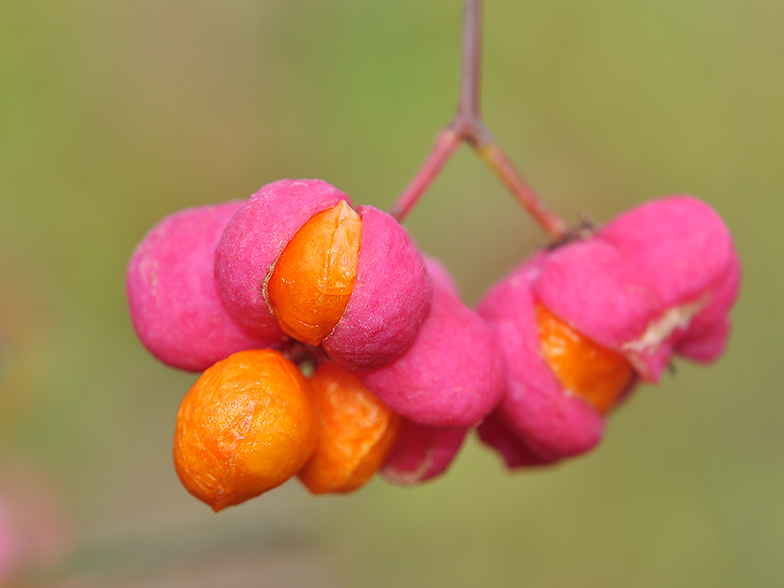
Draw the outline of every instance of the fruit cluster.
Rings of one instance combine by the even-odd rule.
[[[127,289],[132,321],[140,340],[153,355],[173,367],[204,372],[183,401],[178,414],[174,453],[178,475],[189,491],[218,510],[264,492],[296,475],[312,493],[348,492],[362,485],[378,471],[402,485],[424,481],[446,471],[468,432],[476,427],[482,441],[499,451],[510,468],[551,463],[587,451],[601,439],[605,416],[640,380],[656,382],[674,353],[699,361],[712,361],[722,353],[729,333],[728,313],[738,292],[739,263],[727,228],[712,209],[691,197],[679,196],[648,203],[595,230],[583,230],[546,250],[539,251],[492,288],[474,311],[462,303],[450,274],[437,260],[421,255],[395,218],[370,206],[353,207],[345,194],[321,180],[282,180],[263,187],[248,200],[184,210],[161,221],[136,248],[127,271]]]

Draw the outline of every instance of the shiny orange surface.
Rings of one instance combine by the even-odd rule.
[[[607,413],[633,381],[634,373],[630,363],[621,355],[600,345],[573,329],[541,304],[536,305],[536,318],[544,357],[564,388],[570,392],[586,400],[601,413]]]
[[[319,433],[316,449],[298,476],[311,493],[349,492],[358,488],[368,481],[380,467],[390,450],[399,429],[401,418],[378,400],[368,389],[364,387],[356,376],[332,363],[325,363],[318,367],[311,380],[318,413]]]
[[[361,234],[361,217],[342,200],[338,205],[315,215],[306,222],[288,243],[276,263],[266,287],[269,302],[284,332],[298,340],[313,345],[318,345],[334,328],[342,316],[352,293],[356,278]]]
[[[309,458],[315,446],[315,408],[309,382],[292,363],[275,350],[251,350],[237,353],[207,369],[185,396],[178,411],[174,446],[174,458],[177,474],[188,491],[217,511],[256,496],[281,484],[294,475]]]

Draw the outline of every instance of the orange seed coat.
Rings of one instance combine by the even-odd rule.
[[[311,493],[350,492],[365,484],[379,469],[391,449],[401,423],[401,417],[389,409],[368,390],[354,374],[332,363],[323,363],[310,378],[316,402],[319,433],[316,449],[309,460],[297,475]]]
[[[633,381],[634,373],[629,361],[620,354],[602,346],[573,329],[541,304],[536,305],[536,319],[544,357],[560,382],[565,389],[589,402],[597,411],[603,414],[610,410]]]
[[[362,223],[361,218],[344,200],[335,206],[316,214],[301,227],[285,247],[276,263],[266,286],[267,299],[284,332],[298,340],[315,346],[330,334],[342,317],[352,293],[356,279]]]
[[[264,349],[239,352],[207,369],[185,396],[178,411],[174,447],[175,468],[181,481],[188,491],[217,511],[256,496],[281,484],[294,475],[309,458],[315,446],[316,435],[314,403],[309,383],[296,366],[277,351]]]

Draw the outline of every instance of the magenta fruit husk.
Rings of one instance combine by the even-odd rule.
[[[730,333],[729,313],[737,297],[741,267],[729,231],[714,210],[694,197],[679,195],[650,202],[621,215],[589,237],[537,253],[490,289],[479,305],[479,312],[492,326],[502,347],[507,369],[506,392],[496,414],[484,428],[484,436],[505,447],[507,462],[516,463],[513,453],[518,452],[521,466],[525,465],[527,451],[545,462],[582,453],[596,445],[602,437],[603,418],[586,402],[564,390],[543,357],[534,308],[539,302],[578,332],[628,358],[639,379],[656,382],[675,353],[699,361],[713,361],[723,353]],[[525,448],[509,449],[507,430],[520,437]],[[622,395],[630,393],[634,383]]]
[[[554,455],[544,456],[536,451],[519,435],[510,428],[498,412],[494,412],[477,427],[477,434],[482,443],[489,446],[500,454],[507,468],[511,470],[551,465],[559,461],[562,457]]]
[[[504,383],[503,363],[492,332],[482,319],[450,292],[436,286],[429,313],[411,347],[391,364],[358,374],[363,383],[393,410],[411,421],[432,427],[470,427],[477,424],[492,411],[502,396]]]
[[[507,427],[523,439],[532,452],[545,461],[576,455],[591,450],[601,439],[604,428],[604,419],[585,401],[566,392],[544,359],[535,316],[535,300],[531,286],[541,274],[541,267],[545,259],[545,254],[537,254],[492,288],[479,304],[477,313],[487,321],[496,337],[506,366],[506,380],[505,393],[497,411]]]
[[[227,308],[237,322],[254,332],[265,334],[281,329],[266,300],[266,285],[275,263],[285,247],[297,231],[314,215],[334,206],[343,200],[350,204],[350,200],[345,194],[326,182],[317,179],[301,180],[284,179],[264,186],[251,197],[226,226],[215,253],[215,272],[220,292]]]
[[[361,240],[356,279],[352,294],[342,318],[322,344],[326,352],[335,363],[352,371],[368,370],[389,364],[397,359],[413,344],[429,310],[433,296],[431,282],[425,270],[422,257],[411,241],[404,228],[389,214],[369,206],[361,206],[357,209],[362,218]]]
[[[445,473],[459,452],[470,429],[464,427],[452,428],[433,428],[404,420],[392,449],[379,472],[389,481],[399,485],[408,486],[418,484],[432,479]]]
[[[740,265],[730,233],[717,213],[706,204],[690,196],[678,195],[649,202],[618,216],[588,239],[557,248],[547,255],[542,265],[542,273],[533,286],[536,298],[551,311],[587,337],[626,356],[643,380],[657,382],[670,359],[681,347],[692,360],[713,361],[723,353],[729,333],[729,312],[737,297],[740,275]]]
[[[250,333],[235,322],[225,308],[214,277],[215,249],[227,222],[245,203],[234,201],[222,204],[182,210],[165,218],[149,231],[133,253],[126,273],[126,288],[132,323],[141,343],[159,360],[176,368],[198,372],[240,350],[261,347],[278,347],[283,341],[283,334],[275,328],[261,334]]]

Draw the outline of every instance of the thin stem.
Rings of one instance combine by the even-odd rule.
[[[464,0],[463,25],[463,38],[459,100],[456,114],[448,126],[439,133],[433,148],[413,179],[391,208],[389,213],[399,221],[403,220],[413,208],[463,141],[468,143],[502,180],[512,194],[551,238],[557,240],[565,234],[567,226],[561,219],[548,210],[538,196],[517,171],[509,158],[487,130],[480,113],[481,77],[481,24],[482,0]]]
[[[482,0],[465,0],[463,20],[463,38],[461,68],[460,93],[458,105],[458,117],[463,116],[467,118],[474,117],[478,118],[480,112],[481,64],[481,32]]]
[[[448,127],[440,132],[429,155],[413,179],[388,212],[399,221],[403,220],[413,208],[430,185],[438,175],[445,164],[462,143],[462,138],[450,128]]]
[[[568,227],[564,221],[547,209],[537,195],[518,172],[508,157],[498,144],[492,141],[476,148],[478,154],[493,170],[505,184],[509,190],[540,226],[552,239],[558,240],[566,234]]]

